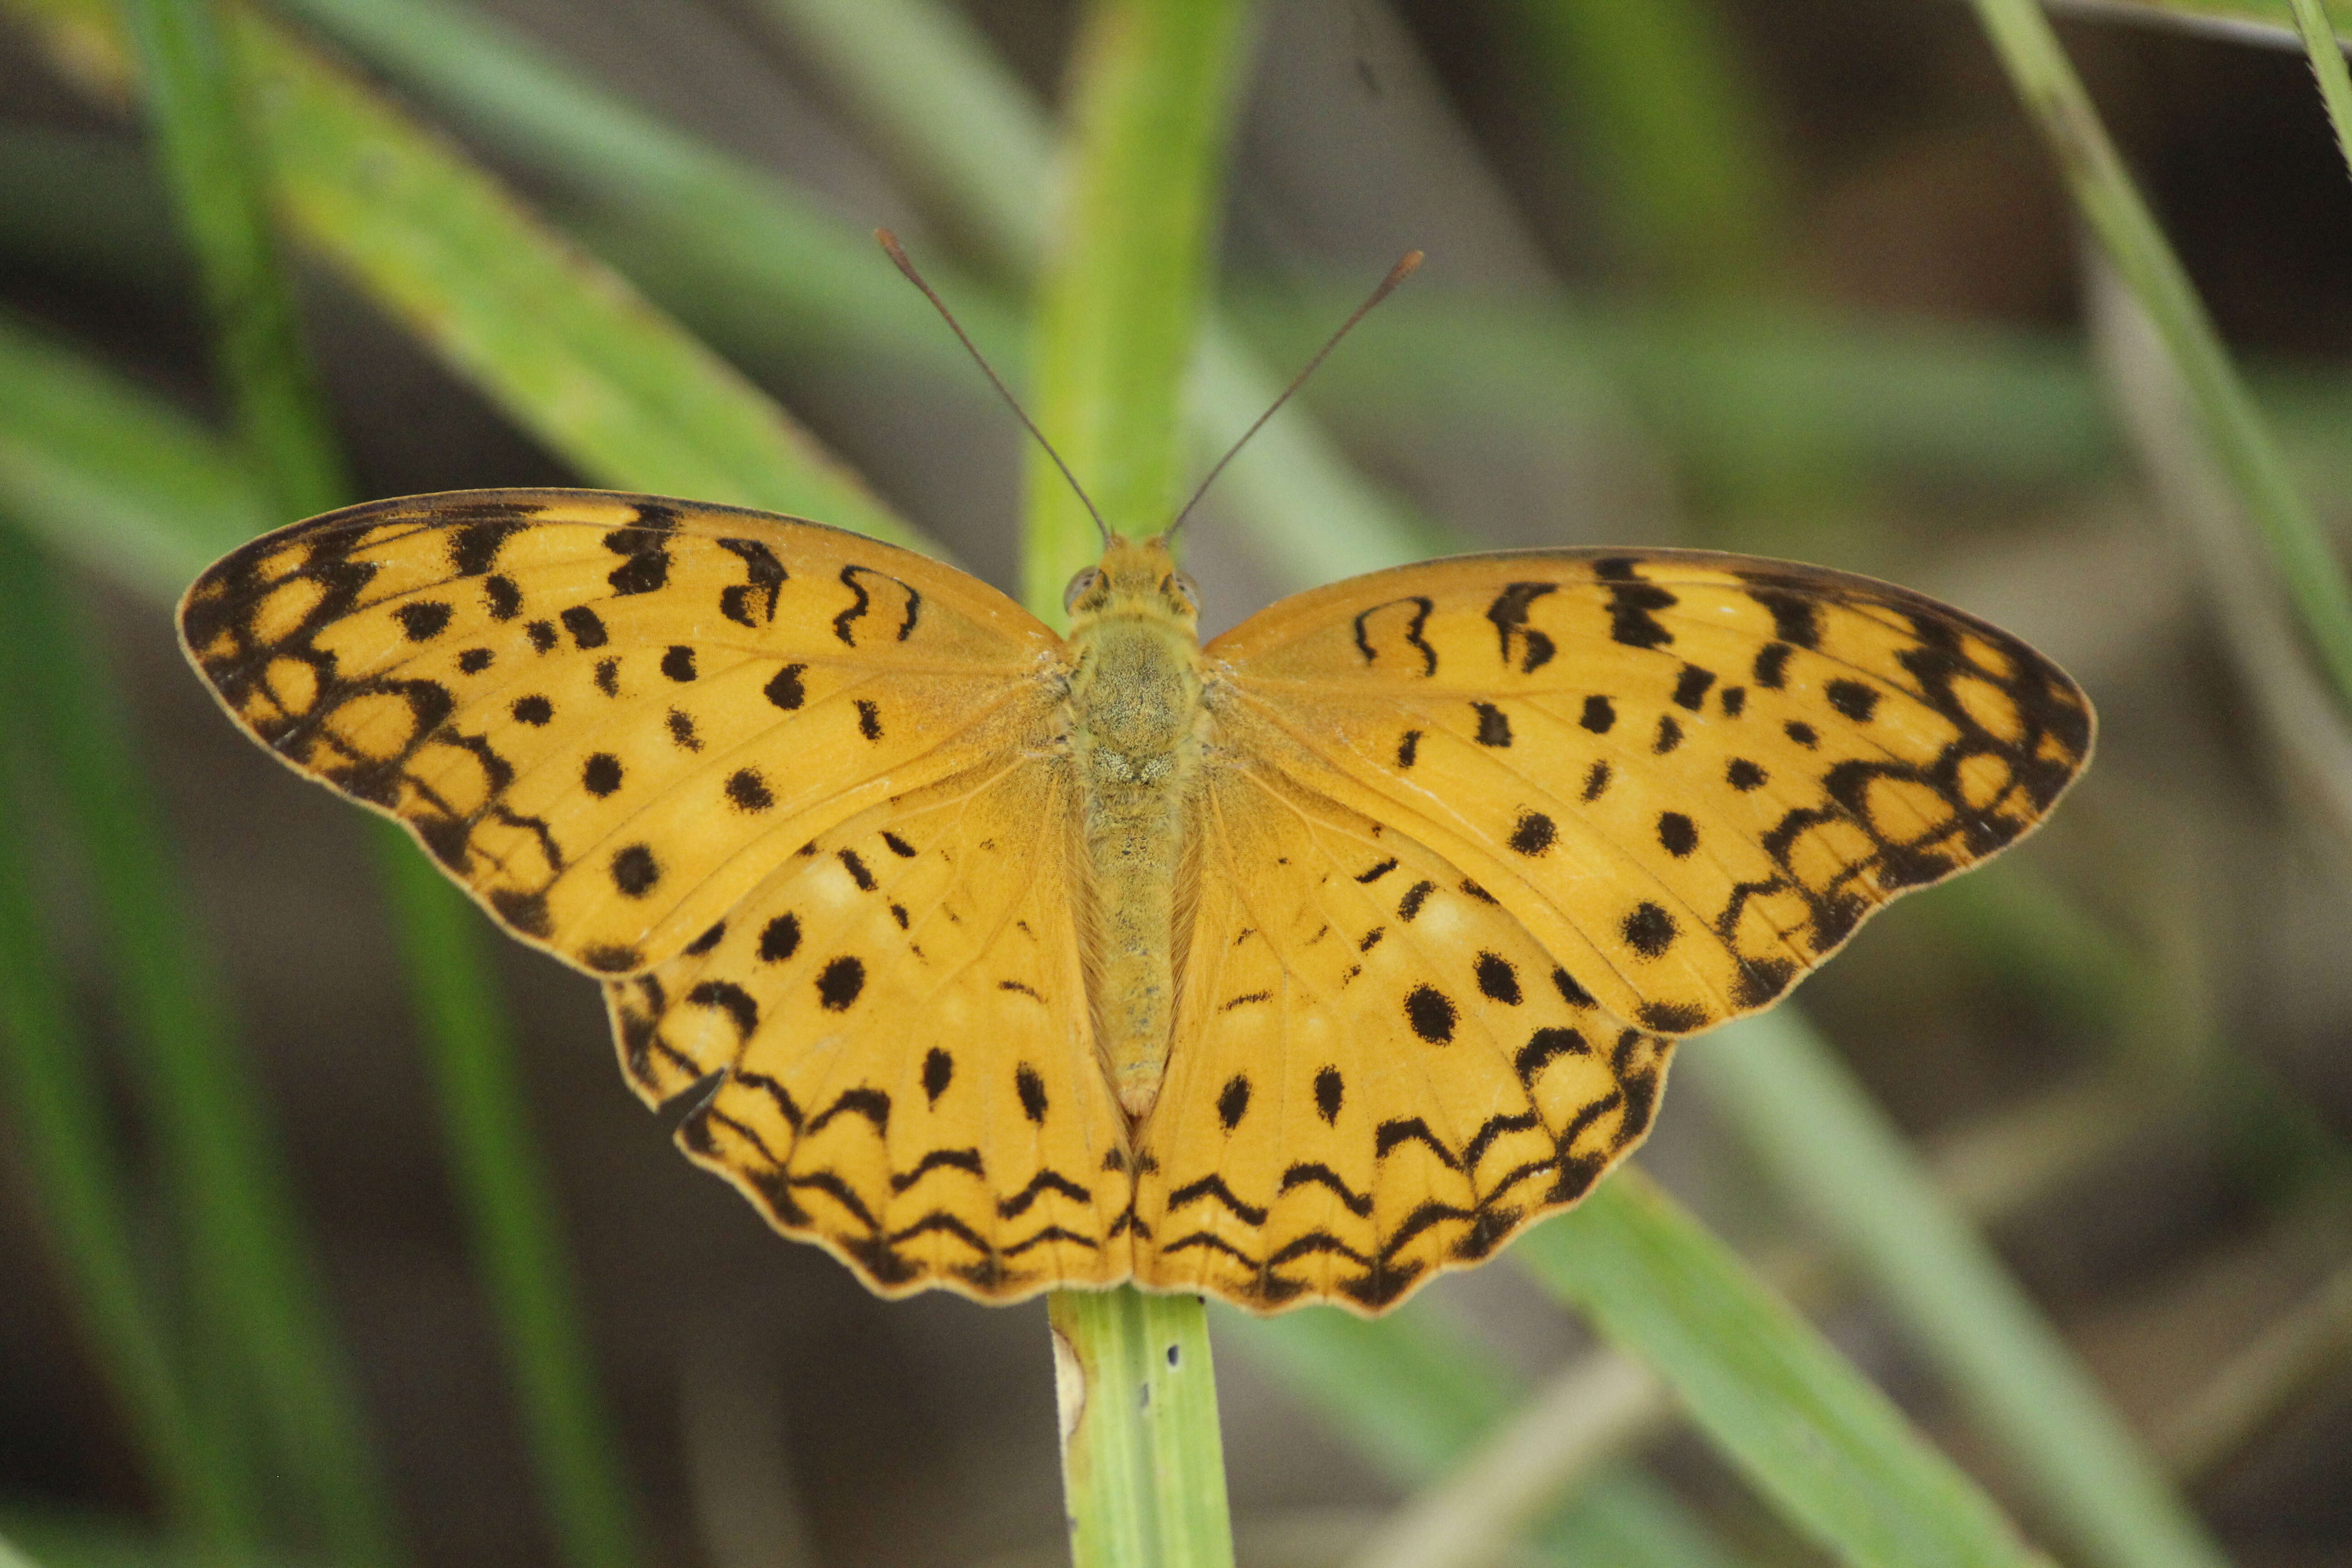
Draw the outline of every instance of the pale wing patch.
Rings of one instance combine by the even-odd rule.
[[[785,1234],[822,1242],[885,1295],[940,1285],[987,1301],[1010,1301],[1057,1285],[1107,1286],[1129,1277],[1131,1172],[1125,1134],[1093,1046],[1074,910],[1071,782],[1064,766],[1007,761],[861,814],[811,841],[675,959],[607,988],[624,1069],[643,1098],[656,1105],[703,1085],[677,1135],[688,1155],[734,1183]]]
[[[1237,760],[1210,775],[1200,809],[1200,904],[1190,933],[1168,1080],[1142,1131],[1137,1279],[1156,1289],[1203,1290],[1260,1312],[1324,1300],[1369,1314],[1388,1309],[1439,1272],[1479,1262],[1530,1219],[1574,1202],[1645,1133],[1672,1043],[1612,1019],[1553,962],[1524,927],[1453,865],[1418,842],[1300,787],[1265,762]]]

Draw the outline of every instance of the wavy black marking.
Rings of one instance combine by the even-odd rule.
[[[1529,608],[1535,600],[1558,590],[1555,583],[1519,582],[1507,584],[1486,610],[1486,617],[1497,628],[1500,660],[1507,668],[1512,665],[1515,638],[1522,649],[1519,673],[1529,674],[1550,661],[1558,651],[1551,637],[1528,626]]]
[[[1434,676],[1438,662],[1436,651],[1427,641],[1423,634],[1428,618],[1433,611],[1433,602],[1426,596],[1413,595],[1373,605],[1358,614],[1353,620],[1354,641],[1368,665],[1376,662],[1378,655],[1369,637],[1368,622],[1378,612],[1402,605],[1412,605],[1416,608],[1406,626],[1403,640],[1422,655],[1424,676]]]

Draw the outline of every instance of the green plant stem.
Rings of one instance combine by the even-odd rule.
[[[1073,1562],[1079,1568],[1115,1564],[1126,1568],[1219,1568],[1233,1562],[1216,1394],[1205,1312],[1198,1297],[1153,1295],[1124,1287],[1108,1291],[1056,1291],[1047,1299],[1062,1426],[1065,1484]]]
[[[2273,565],[2341,706],[2352,710],[2352,586],[2290,474],[2199,297],[2132,180],[2046,16],[2034,0],[1971,0],[2017,90],[2048,142],[2081,211],[2151,321],[2187,387],[2202,432],[2240,506],[2266,543]]]
[[[239,437],[280,510],[294,517],[326,510],[350,493],[350,484],[325,418],[307,355],[288,350],[296,341],[294,300],[277,256],[257,147],[244,116],[245,102],[231,34],[214,0],[121,0],[139,60],[155,153],[198,269],[215,331],[215,359],[236,411]]]
[[[1716,1092],[1709,1097],[1747,1139],[1770,1178],[1828,1237],[1859,1265],[1973,1419],[1999,1443],[2019,1479],[2088,1561],[2113,1568],[2219,1568],[2225,1560],[2065,1345],[1969,1227],[1933,1189],[1926,1173],[1843,1065],[1793,1010],[1786,1007],[1729,1026],[1692,1051],[1682,1070]],[[1785,1129],[1801,1126],[1812,1153],[1798,1158]]]
[[[577,1568],[630,1568],[642,1561],[618,1447],[595,1387],[552,1186],[538,1152],[516,1061],[512,1024],[502,1006],[473,908],[400,830],[380,822],[372,834],[377,866],[396,918],[396,934],[439,1094],[448,1155],[499,1321],[542,1493],[567,1563]]]
[[[1068,220],[1049,251],[1034,329],[1034,415],[1114,531],[1144,538],[1166,527],[1179,497],[1181,391],[1199,329],[1225,143],[1243,50],[1244,6],[1234,1],[1099,0],[1090,7],[1074,60],[1073,153],[1063,199]],[[1043,450],[1029,455],[1024,599],[1057,607],[1064,584],[1097,549],[1096,525]]]
[[[1076,98],[1062,230],[1035,319],[1036,418],[1115,526],[1154,531],[1171,515],[1178,485],[1179,391],[1199,321],[1226,139],[1245,45],[1246,7],[1237,0],[1096,0],[1084,17],[1074,72]],[[1234,1557],[1204,1306],[1197,1296],[1156,1297],[1122,1286],[1106,1293],[1055,1292],[1048,1300],[1062,1396],[1064,1486],[1076,1568],[1160,1564],[1223,1568]],[[1042,451],[1030,463],[1024,534],[1024,596],[1034,612],[1058,620],[1063,584],[1098,548],[1094,522]]]
[[[2309,57],[2324,104],[2348,171],[2352,171],[2352,72],[2347,72],[2342,46],[2318,0],[2290,0],[2295,21]]]
[[[0,580],[10,584],[11,613],[0,616],[0,1079],[40,1195],[58,1272],[172,1518],[208,1559],[227,1563],[246,1556],[257,1542],[257,1506],[239,1470],[226,1462],[198,1420],[176,1359],[176,1348],[132,1246],[142,1232],[93,1051],[76,1023],[66,980],[44,933],[54,919],[34,880],[41,858],[34,850],[33,745],[38,729],[34,694],[60,651],[37,637],[37,619],[19,612],[52,592],[50,565],[13,524],[0,524]]]

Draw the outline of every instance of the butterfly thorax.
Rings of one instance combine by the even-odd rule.
[[[1101,563],[1072,585],[1070,648],[1075,669],[1070,689],[1073,752],[1084,795],[1084,833],[1094,892],[1090,962],[1097,1036],[1118,1099],[1131,1120],[1139,1121],[1150,1110],[1164,1074],[1174,1011],[1173,939],[1188,802],[1202,753],[1202,667],[1192,591],[1158,539],[1137,544],[1115,537]]]

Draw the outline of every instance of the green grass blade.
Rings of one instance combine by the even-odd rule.
[[[1612,1342],[1648,1363],[1679,1394],[1693,1418],[1800,1531],[1848,1563],[1902,1563],[1907,1568],[2027,1563],[2040,1561],[1969,1479],[1926,1442],[1885,1397],[1790,1309],[1756,1281],[1741,1261],[1634,1169],[1604,1182],[1578,1209],[1538,1227],[1517,1244],[1512,1256],[1593,1318]]]
[[[1754,283],[1769,269],[1780,245],[1786,178],[1773,150],[1773,131],[1712,6],[1688,0],[1517,0],[1507,7],[1557,126],[1553,143],[1565,162],[1591,161],[1618,250],[1642,272],[1672,279],[1685,292],[1717,291]]]
[[[730,342],[784,363],[815,355],[869,363],[877,356],[919,365],[970,386],[970,364],[925,305],[879,255],[868,231],[846,224],[772,175],[678,131],[565,68],[520,35],[474,11],[433,0],[290,0],[287,6],[448,118],[551,185],[595,237],[696,321],[726,333]],[[935,264],[926,268],[983,350],[1017,384],[1023,337],[1017,318],[1000,301]],[[846,526],[863,526],[811,504],[800,511]]]
[[[2032,0],[1971,0],[2018,92],[2048,142],[2082,213],[2156,329],[2189,392],[2203,436],[2242,510],[2268,548],[2272,564],[2341,704],[2352,709],[2352,585],[2292,478],[2199,297],[2126,170],[2044,14]]]
[[[2325,108],[2348,169],[2352,169],[2352,73],[2347,72],[2341,42],[2336,36],[2319,0],[2290,0],[2296,24],[2311,60]]]
[[[268,526],[273,517],[251,472],[209,431],[168,403],[0,312],[0,492],[14,517],[57,552],[161,603],[170,604],[205,565]]]
[[[1748,1142],[1771,1180],[1862,1269],[1979,1428],[1998,1443],[2015,1476],[2085,1561],[2113,1568],[2219,1568],[2224,1558],[2062,1341],[1969,1226],[1950,1210],[1886,1121],[1826,1046],[1792,1010],[1784,1008],[1727,1026],[1683,1063]],[[1790,1151],[1801,1141],[1811,1151],[1800,1158]]]
[[[1338,1309],[1314,1308],[1265,1320],[1226,1310],[1216,1317],[1217,1338],[1265,1366],[1391,1480],[1412,1489],[1438,1481],[1511,1419],[1519,1384],[1486,1346],[1424,1305],[1412,1304],[1377,1321],[1360,1320]],[[1566,1564],[1609,1563],[1616,1568],[1716,1568],[1733,1560],[1676,1498],[1631,1467],[1615,1463],[1587,1475],[1528,1536],[1544,1561]]]
[[[379,97],[261,18],[240,12],[237,40],[257,90],[257,134],[270,163],[277,205],[303,241],[320,250],[516,421],[592,481],[814,516],[881,537],[917,543],[904,523],[742,376],[646,302],[621,279],[546,228],[493,179],[454,153],[445,139],[419,129]],[[112,36],[109,13],[93,0],[6,0],[10,9],[89,55]]]
[[[11,613],[48,651],[46,678],[28,692],[28,734],[49,760],[81,862],[93,876],[111,971],[141,1073],[144,1108],[166,1160],[173,1205],[187,1234],[191,1279],[201,1300],[201,1321],[227,1342],[215,1347],[258,1393],[278,1470],[293,1479],[320,1521],[321,1544],[350,1564],[396,1563],[403,1555],[386,1480],[257,1084],[236,1038],[220,977],[193,934],[199,929],[118,686],[95,628],[68,615],[46,581],[11,579]]]
[[[268,192],[243,107],[248,96],[231,56],[233,45],[215,0],[121,0],[136,54],[154,153],[195,259],[215,331],[215,359],[236,409],[240,437],[280,513],[296,517],[324,511],[349,497],[350,483],[326,423],[307,356],[298,351],[293,300],[278,258],[268,210]]]
[[[1067,223],[1048,255],[1035,324],[1034,414],[1114,531],[1144,538],[1167,526],[1181,498],[1180,397],[1200,325],[1225,147],[1243,52],[1244,7],[1232,0],[1192,5],[1100,0],[1082,30],[1073,69],[1072,147],[1063,198]],[[1098,551],[1096,524],[1045,452],[1032,452],[1027,473],[1024,596],[1034,609],[1057,614],[1064,584]]]
[[[578,1568],[627,1568],[640,1560],[623,1469],[594,1391],[584,1339],[578,1331],[551,1185],[534,1166],[514,1079],[512,1038],[479,951],[479,929],[462,898],[389,827],[378,830],[384,872],[435,1066],[458,1176],[506,1331],[548,1508],[567,1559]],[[138,28],[151,112],[183,121],[163,142],[190,163],[173,174],[185,228],[220,320],[223,372],[233,380],[252,459],[289,503],[309,511],[343,501],[341,461],[314,398],[284,282],[277,268],[259,158],[244,146],[233,112],[246,102],[268,105],[281,177],[290,153],[348,144],[362,124],[377,134],[375,174],[391,183],[390,121],[339,118],[354,106],[352,93],[303,92],[302,60],[287,49],[251,88],[229,76],[231,47],[268,61],[273,37],[257,26],[228,42],[196,43],[213,20],[208,0],[141,0],[151,9]],[[412,230],[447,235],[451,180],[419,185]],[[398,200],[351,201],[357,192],[342,189],[344,216],[402,211]],[[509,216],[486,182],[476,183],[492,216]],[[295,176],[288,182],[297,192],[331,186]],[[348,233],[326,223],[312,232]]]
[[[1046,264],[1052,135],[1045,110],[961,16],[935,0],[761,0],[761,8],[816,60],[914,187],[944,208],[948,225],[982,241],[998,270],[1025,279]],[[1219,480],[1218,503],[1247,521],[1235,540],[1285,584],[1302,587],[1435,553],[1444,544],[1439,531],[1359,476],[1306,410],[1295,403],[1255,437]],[[1201,331],[1192,367],[1188,425],[1192,455],[1204,469],[1270,405],[1286,380],[1262,367],[1241,335],[1212,310]],[[970,105],[979,121],[971,132],[940,110],[943,104]],[[1114,521],[1115,525],[1152,528],[1160,519]]]
[[[1238,0],[1095,0],[1081,24],[1064,230],[1036,316],[1034,416],[1114,525],[1149,533],[1171,517],[1180,482],[1178,396],[1200,317],[1232,113],[1246,46],[1246,6]],[[1230,1565],[1234,1556],[1205,1310],[1198,1296],[1150,1296],[1123,1286],[1108,1293],[1056,1292],[1048,1298],[1063,1393],[1063,1472],[1076,1568],[1135,1564]],[[1095,523],[1042,451],[1029,467],[1024,536],[1024,596],[1034,612],[1058,622],[1064,584],[1097,552]]]
[[[2250,37],[2292,47],[2299,28],[2293,9],[2295,0],[2046,0],[2050,9],[2058,12],[2079,11],[2104,20],[2121,18],[2244,39]],[[2322,0],[2323,8],[2340,37],[2352,38],[2352,0]]]
[[[403,834],[385,823],[372,831],[379,870],[397,917],[396,931],[422,1036],[432,1056],[451,1163],[499,1318],[541,1483],[567,1561],[576,1568],[633,1568],[642,1561],[616,1437],[596,1391],[552,1184],[538,1151],[516,1060],[512,1025],[501,1003],[473,908]]]
[[[42,858],[33,849],[35,691],[64,651],[40,640],[37,618],[13,611],[0,619],[0,1078],[41,1202],[59,1278],[172,1518],[212,1559],[226,1563],[249,1552],[257,1539],[256,1505],[240,1476],[203,1431],[179,1368],[173,1328],[161,1317],[131,1242],[142,1232],[93,1053],[74,1017],[66,982],[45,933],[51,921],[35,876]],[[16,527],[0,522],[0,580],[9,583],[12,605],[37,604],[52,590],[49,563]]]
[[[204,1318],[218,1326],[241,1377],[257,1389],[279,1466],[297,1479],[331,1552],[354,1563],[391,1564],[404,1558],[385,1479],[255,1084],[235,1047],[218,984],[185,942],[185,906],[170,887],[171,852],[132,747],[119,695],[102,686],[98,658],[68,658],[58,682],[45,689],[45,737],[64,777],[109,921],[110,943],[151,1083],[150,1109],[173,1171]],[[158,156],[205,282],[224,380],[232,391],[242,442],[277,506],[294,516],[326,510],[343,497],[347,483],[297,338],[292,298],[274,252],[263,184],[240,111],[241,87],[211,0],[125,0]],[[59,647],[73,640],[60,622],[53,627]]]

